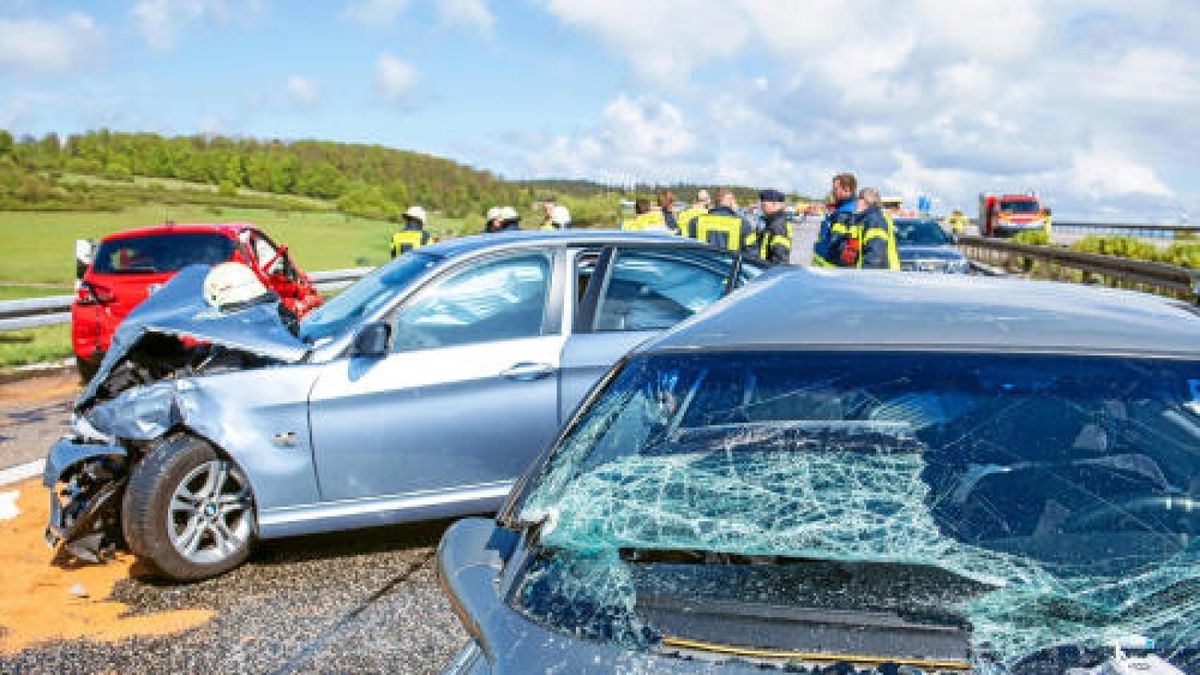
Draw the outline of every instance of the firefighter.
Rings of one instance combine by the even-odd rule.
[[[726,187],[718,191],[717,206],[706,213],[691,218],[684,227],[685,236],[723,248],[732,252],[753,251],[755,240],[753,227],[738,214],[736,200],[732,191]]]
[[[759,258],[771,265],[786,264],[790,261],[793,233],[792,224],[789,220],[784,206],[785,196],[777,190],[768,189],[760,192],[759,198],[764,221],[764,225],[757,238]]]
[[[680,234],[686,234],[687,224],[694,218],[700,215],[707,214],[711,206],[711,198],[709,192],[704,189],[700,189],[696,195],[695,201],[690,207],[679,214],[676,219],[678,228]]]
[[[674,208],[675,198],[672,192],[668,190],[662,190],[658,196],[658,203],[662,216],[665,227],[673,233],[679,234],[680,228],[673,209]]]
[[[859,268],[899,271],[900,265],[894,232],[894,226],[891,216],[882,210],[880,193],[876,188],[863,188],[859,193],[858,205],[860,210],[856,215],[853,233],[859,240],[859,256],[854,266]]]
[[[431,236],[424,228],[426,219],[426,212],[421,206],[413,205],[403,215],[403,228],[393,234],[391,242],[391,257],[394,258],[406,252],[425,246],[430,242]]]
[[[637,198],[635,202],[635,213],[634,218],[623,221],[621,229],[627,231],[663,231],[668,229],[661,211],[654,211],[649,200],[644,198]]]
[[[488,209],[485,215],[485,221],[483,233],[492,233],[497,232],[501,224],[500,215],[502,207],[494,206]]]
[[[542,202],[541,206],[543,213],[543,220],[542,225],[538,228],[541,230],[547,230],[556,229],[553,224],[552,219],[552,214],[557,205],[556,200],[554,199],[549,199]]]
[[[520,231],[520,215],[513,206],[505,206],[503,207],[498,207],[496,215],[498,222],[492,231],[497,233],[501,232],[516,231]]]
[[[960,209],[955,209],[950,216],[946,218],[946,224],[950,226],[952,233],[957,234],[961,234],[963,233],[968,222],[967,218]]]
[[[1052,213],[1050,207],[1045,207],[1042,209],[1043,227],[1046,236],[1048,240],[1052,233]]]
[[[555,205],[549,212],[547,222],[538,229],[548,231],[568,229],[571,227],[571,217],[567,207],[560,205]]]
[[[860,243],[854,233],[857,181],[854,175],[849,173],[842,173],[833,177],[831,185],[832,208],[822,222],[817,239],[813,246],[812,265],[817,266],[834,267],[843,266],[848,267],[856,265],[859,258],[858,247]]]

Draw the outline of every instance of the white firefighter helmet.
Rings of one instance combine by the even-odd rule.
[[[236,262],[226,262],[215,266],[210,270],[203,283],[203,296],[207,303],[214,308],[221,309],[255,300],[269,292],[256,275],[246,265]]]

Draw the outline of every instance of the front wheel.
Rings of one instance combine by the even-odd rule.
[[[124,496],[122,512],[122,529],[132,552],[162,576],[175,581],[196,581],[221,574],[241,564],[249,555],[255,532],[253,500],[248,479],[234,463],[221,456],[211,444],[193,436],[177,434],[158,442],[134,469]]]

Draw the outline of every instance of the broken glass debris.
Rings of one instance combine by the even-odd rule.
[[[515,603],[524,613],[581,635],[647,648],[663,638],[662,614],[648,611],[646,598],[686,597],[690,603],[739,602],[746,607],[826,607],[813,591],[811,565],[836,563],[851,571],[829,577],[822,589],[867,625],[880,610],[912,617],[916,608],[959,617],[969,629],[970,654],[977,669],[1003,669],[1047,648],[1093,648],[1138,638],[1169,659],[1195,653],[1200,634],[1200,422],[1189,383],[1200,377],[1200,362],[1081,356],[890,353],[750,353],[643,355],[627,364],[557,448],[519,509],[518,520],[536,531],[541,553],[526,575]],[[888,605],[852,595],[850,577],[881,565],[917,602]],[[790,583],[786,575],[766,584],[732,583],[739,570],[806,569]],[[664,562],[674,555],[713,570],[705,585]],[[967,586],[951,596],[936,593],[946,582],[919,570],[943,571]]]

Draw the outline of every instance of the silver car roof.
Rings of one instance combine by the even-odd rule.
[[[506,246],[531,246],[551,244],[582,245],[627,244],[649,244],[704,247],[709,245],[667,232],[628,232],[609,230],[578,229],[546,231],[536,230],[480,234],[450,239],[422,248],[422,252],[440,256],[449,257],[472,253],[485,249]]]
[[[971,276],[841,270],[795,269],[769,273],[754,283],[643,345],[640,350],[771,348],[889,349],[897,350],[1076,353],[1200,358],[1200,310],[1181,301],[1135,292],[1060,283]]]

